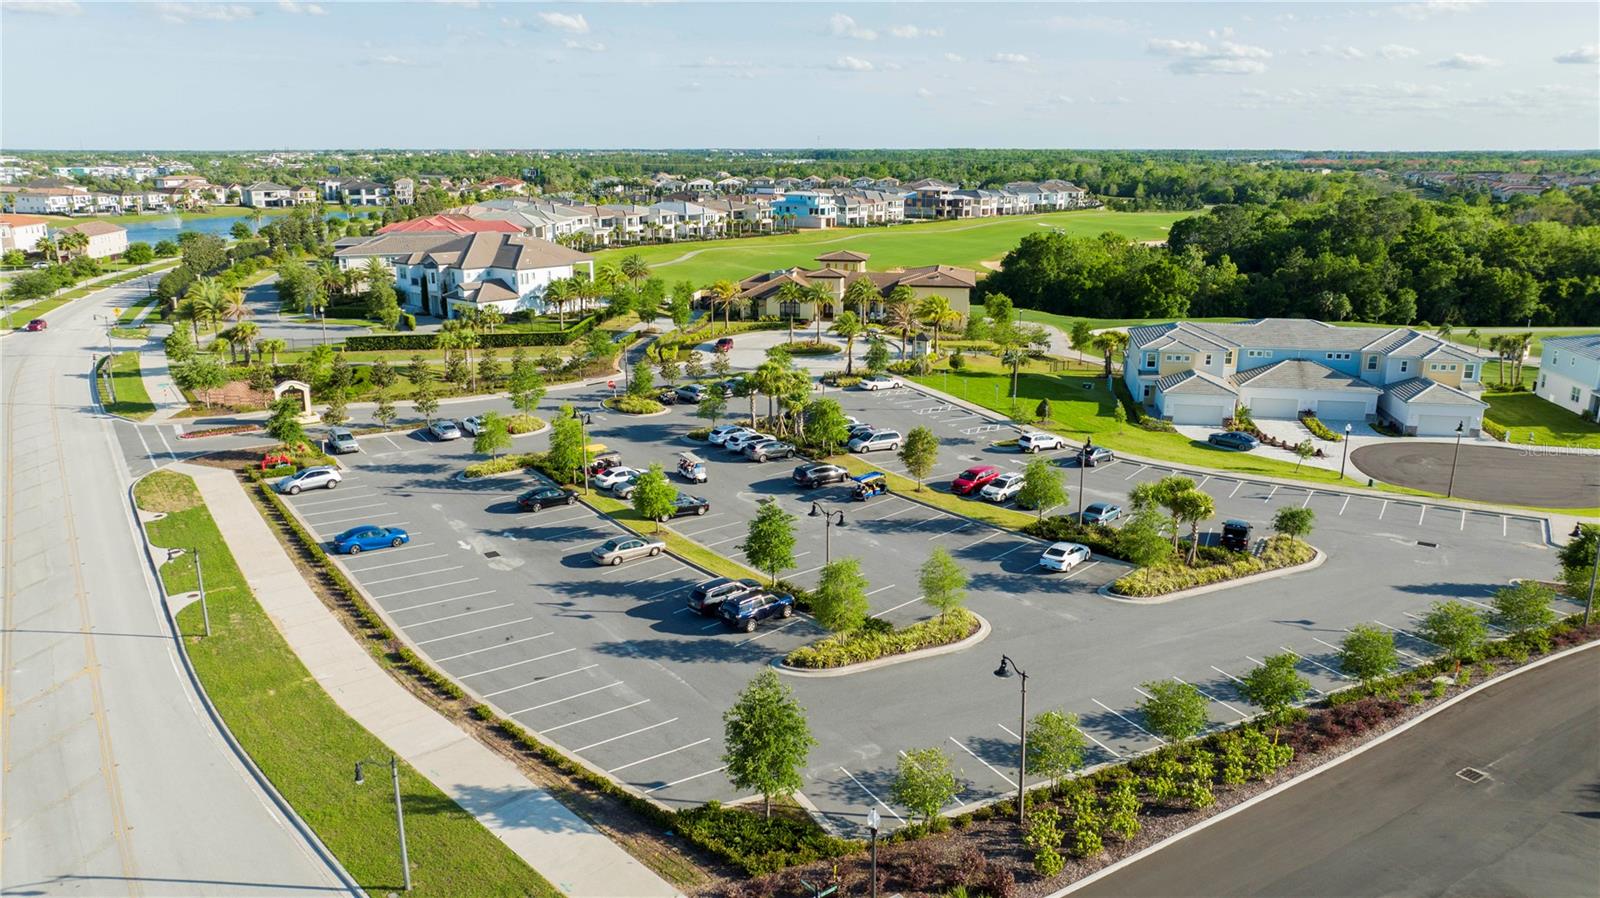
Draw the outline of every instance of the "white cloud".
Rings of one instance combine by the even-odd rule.
[[[874,30],[860,26],[852,17],[843,13],[836,13],[828,20],[827,33],[832,36],[871,41],[877,39],[877,34]]]
[[[318,3],[299,2],[295,0],[279,0],[278,6],[281,11],[292,14],[304,14],[314,16],[322,16],[327,14],[327,10]]]
[[[366,60],[367,64],[389,66],[409,66],[414,65],[413,60],[390,53],[372,57]]]
[[[580,50],[591,52],[603,52],[607,49],[605,44],[597,41],[568,39],[564,41],[564,46],[569,49]]]
[[[852,56],[842,56],[835,60],[831,66],[834,70],[857,72],[869,72],[875,70],[875,66],[870,61]]]
[[[1559,64],[1592,64],[1600,62],[1600,45],[1590,44],[1557,55],[1552,59]]]
[[[928,38],[936,38],[944,36],[944,30],[940,28],[923,28],[915,25],[905,24],[903,25],[894,25],[889,28],[889,34],[893,37],[903,39]]]
[[[1174,74],[1189,75],[1227,74],[1236,75],[1258,74],[1266,70],[1265,59],[1271,58],[1272,53],[1264,48],[1224,40],[1213,46],[1202,42],[1168,39],[1152,39],[1146,43],[1147,52],[1172,58],[1167,68]]]
[[[556,12],[541,12],[536,14],[540,21],[545,27],[555,30],[564,31],[576,34],[587,34],[590,30],[590,26],[583,14],[571,14]]]
[[[1394,13],[1408,19],[1416,21],[1425,20],[1438,15],[1465,12],[1478,4],[1479,0],[1423,0],[1423,2],[1405,3],[1392,7]]]
[[[84,8],[75,0],[9,0],[0,6],[6,13],[14,13],[53,16],[76,16],[82,14]]]
[[[228,22],[252,18],[255,14],[255,9],[244,4],[161,2],[152,5],[156,12],[164,21],[174,24],[185,24],[192,21]]]
[[[1419,55],[1420,51],[1415,48],[1398,44],[1385,44],[1377,51],[1382,58],[1390,60],[1396,60],[1410,58]]]
[[[1029,57],[1023,54],[1003,52],[995,53],[990,59],[991,62],[1007,64],[1025,64],[1030,61]]]
[[[943,58],[948,62],[960,64],[966,60],[961,55],[951,52],[947,52],[943,54]]]
[[[1479,70],[1494,67],[1501,65],[1500,61],[1483,55],[1462,53],[1458,52],[1446,58],[1434,62],[1432,67],[1459,70]]]
[[[917,89],[916,94],[919,98],[930,99],[936,95],[932,91],[924,87]]]
[[[1352,46],[1330,48],[1333,55],[1346,60],[1356,60],[1364,58],[1366,54],[1360,49]]]

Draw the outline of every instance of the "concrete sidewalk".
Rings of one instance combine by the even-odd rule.
[[[672,898],[680,893],[528,779],[512,764],[442,717],[392,679],[357,644],[306,583],[232,474],[222,469],[179,463],[170,468],[194,479],[212,515],[231,547],[251,547],[233,554],[259,602],[314,677],[343,710],[447,794],[562,891],[573,898]]]
[[[190,405],[172,377],[169,362],[164,349],[163,340],[171,333],[172,325],[154,325],[151,329],[149,341],[140,350],[140,371],[147,393],[157,409],[143,423],[156,424],[168,422]]]

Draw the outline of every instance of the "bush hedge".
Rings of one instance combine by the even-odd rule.
[[[597,323],[595,316],[589,316],[563,330],[535,333],[508,331],[479,334],[479,348],[566,345],[586,335]],[[406,333],[402,334],[359,335],[346,338],[344,348],[348,351],[404,350],[410,351],[435,348],[438,335],[431,333]]]
[[[1332,431],[1313,414],[1304,411],[1300,416],[1301,423],[1315,436],[1321,439],[1334,442],[1343,442],[1343,436]]]
[[[808,669],[828,669],[875,660],[881,658],[954,643],[966,638],[980,627],[977,618],[965,609],[957,609],[949,614],[916,623],[900,629],[878,626],[866,626],[848,633],[836,634],[790,652],[784,659],[789,666]]]
[[[507,422],[508,426],[508,432],[513,435],[520,435],[539,431],[547,425],[543,418],[532,415],[520,413],[509,417]]]
[[[800,340],[780,345],[792,355],[803,356],[830,355],[843,352],[843,347],[826,341],[812,339],[810,340]]]
[[[664,406],[659,402],[651,398],[624,394],[620,396],[606,399],[603,404],[607,408],[626,414],[640,415],[657,413],[663,410]]]
[[[718,802],[712,801],[702,806],[679,811],[676,816],[678,830],[702,847],[728,860],[749,875],[761,875],[799,864],[857,853],[861,844],[831,836],[809,821],[778,814],[769,819],[752,812],[725,808]]]
[[[506,455],[480,462],[469,464],[464,470],[464,477],[469,479],[516,471],[541,465],[544,459],[544,453],[523,453]]]
[[[1070,515],[1056,515],[1032,522],[1022,528],[1024,533],[1054,542],[1072,542],[1085,545],[1095,554],[1117,559],[1126,559],[1120,548],[1117,530],[1104,524],[1081,524]]]
[[[1283,536],[1275,536],[1269,539],[1263,553],[1258,556],[1228,553],[1229,558],[1217,560],[1210,564],[1191,567],[1177,558],[1165,563],[1137,570],[1116,580],[1112,588],[1119,594],[1137,597],[1159,596],[1185,589],[1222,582],[1268,571],[1307,563],[1315,557],[1315,549],[1306,543]]]

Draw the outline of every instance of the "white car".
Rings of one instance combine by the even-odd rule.
[[[1022,435],[1018,440],[1018,449],[1025,453],[1034,453],[1042,451],[1050,451],[1065,448],[1067,444],[1065,439],[1055,434],[1043,432],[1030,432]]]
[[[461,420],[457,423],[459,427],[465,434],[476,437],[483,427],[483,420],[481,416],[472,416]]]
[[[892,389],[901,387],[902,383],[896,378],[886,375],[870,375],[860,380],[859,385],[862,390],[873,391],[884,389]]]
[[[1001,474],[981,489],[980,494],[983,499],[993,502],[1004,502],[1013,498],[1020,492],[1024,485],[1024,476],[1020,473],[1012,472]]]
[[[462,435],[460,430],[454,422],[448,419],[440,419],[432,422],[428,427],[429,432],[435,441],[444,441],[460,439]]]
[[[1038,563],[1040,567],[1057,571],[1069,571],[1092,556],[1090,549],[1084,545],[1067,542],[1057,542],[1048,547],[1042,555]]]
[[[625,466],[614,466],[607,469],[591,478],[591,484],[597,489],[608,489],[625,481],[630,477],[639,475],[641,472]]]
[[[303,490],[320,488],[333,489],[343,480],[339,471],[330,466],[309,467],[280,479],[275,485],[277,492],[297,495]]]
[[[726,439],[723,444],[726,449],[732,452],[741,453],[749,446],[754,444],[773,440],[773,436],[753,431],[747,431],[733,435]]]
[[[886,449],[890,451],[896,451],[900,446],[902,439],[901,434],[896,431],[888,430],[873,432],[851,440],[848,447],[850,451],[860,453]]]
[[[750,432],[748,428],[738,425],[723,425],[711,429],[708,434],[708,441],[714,445],[724,445],[730,437],[743,433]]]

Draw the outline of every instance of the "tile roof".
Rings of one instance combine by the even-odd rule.
[[[265,181],[252,183],[242,189],[245,191],[289,191],[291,188],[271,182]]]
[[[972,288],[976,286],[976,274],[973,270],[944,265],[936,265],[917,268],[907,269],[899,274],[898,282],[909,286],[938,287],[943,286]]]
[[[0,214],[0,224],[10,225],[15,227],[39,224],[49,224],[52,220],[41,217],[21,214]]]
[[[1237,390],[1233,385],[1206,373],[1190,369],[1162,377],[1155,384],[1157,391],[1164,394],[1237,395]]]
[[[1379,333],[1364,328],[1336,326],[1308,319],[1265,318],[1236,323],[1207,323],[1184,321],[1169,324],[1137,326],[1128,329],[1131,349],[1157,349],[1176,344],[1193,347],[1195,340],[1204,341],[1220,348],[1277,348],[1300,351],[1330,351],[1367,352],[1420,357],[1444,355],[1473,361],[1473,354],[1437,337],[1408,328],[1397,328]]]
[[[1551,349],[1566,351],[1576,356],[1594,359],[1600,359],[1600,335],[1581,335],[1579,336],[1551,337],[1542,340],[1543,350],[1547,355]]]
[[[1352,392],[1373,393],[1381,392],[1380,388],[1332,369],[1319,363],[1306,360],[1283,360],[1274,363],[1238,372],[1230,377],[1229,381],[1238,387],[1274,388],[1304,390],[1339,390]]]
[[[1487,408],[1486,403],[1458,389],[1418,376],[1390,385],[1382,392],[1404,403],[1410,403],[1420,401],[1432,404],[1459,405]]]
[[[475,219],[465,215],[453,214],[440,214],[432,216],[411,219],[391,224],[378,229],[377,234],[412,233],[441,233],[460,234],[497,231],[507,233],[520,233],[521,229],[514,223],[498,219]]]
[[[490,268],[525,270],[563,266],[593,260],[592,256],[544,240],[499,232],[480,232],[465,235],[401,233],[383,235],[334,252],[337,257],[406,256],[406,264],[420,264],[430,260],[439,267]]]
[[[75,225],[60,229],[63,232],[78,232],[90,237],[125,232],[125,228],[103,221],[88,221]]]
[[[866,262],[870,257],[868,254],[849,250],[838,250],[814,257],[816,261],[824,262],[831,261],[855,261]]]

